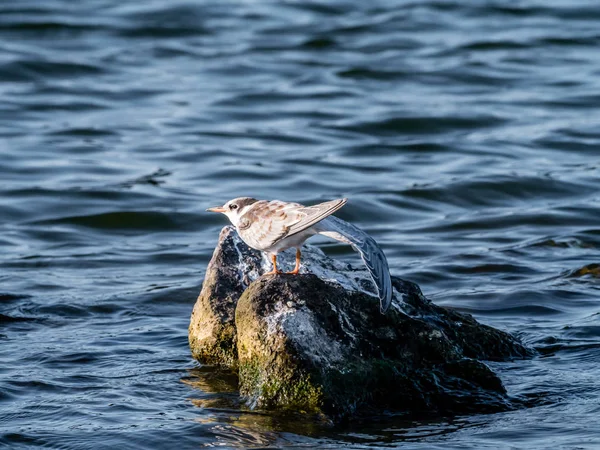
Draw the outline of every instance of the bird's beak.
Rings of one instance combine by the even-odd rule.
[[[223,207],[219,206],[220,207],[213,207],[206,209],[206,211],[219,213],[223,213],[227,210]]]

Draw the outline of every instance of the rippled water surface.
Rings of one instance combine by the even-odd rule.
[[[202,446],[336,448],[600,448],[600,256],[600,4],[595,0],[454,1],[450,0],[301,1],[257,2],[2,0],[0,6],[0,445],[9,448],[197,448]],[[474,314],[480,321],[516,333],[541,352],[534,360],[494,364],[512,396],[541,399],[535,407],[499,414],[414,422],[391,419],[333,429],[247,408],[237,400],[235,379],[193,362],[187,344],[188,319],[224,219],[203,210],[240,195],[313,203],[345,195],[351,201],[338,215],[370,232],[386,250],[393,273],[417,282],[435,302]],[[358,262],[352,250],[322,241],[321,246],[337,258]]]

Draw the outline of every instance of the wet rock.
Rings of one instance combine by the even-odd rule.
[[[203,363],[232,367],[239,372],[240,392],[250,405],[260,408],[282,408],[321,414],[336,422],[360,414],[387,411],[430,414],[449,414],[508,410],[512,405],[500,380],[481,360],[499,361],[530,356],[532,352],[509,334],[478,323],[472,317],[431,303],[414,283],[393,276],[394,298],[391,309],[383,316],[379,311],[379,300],[370,293],[371,285],[367,272],[331,259],[314,247],[305,247],[302,273],[298,275],[259,275],[271,269],[269,263],[258,253],[247,248],[231,227],[226,227],[222,232],[192,316],[189,335],[193,356]]]
[[[260,253],[246,246],[231,226],[227,226],[221,231],[218,244],[208,265],[201,292],[194,306],[188,331],[189,342],[193,357],[204,364],[235,367],[237,362],[236,332],[234,318],[235,308],[239,298],[250,282],[262,273]]]

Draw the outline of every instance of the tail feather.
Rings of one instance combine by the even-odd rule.
[[[381,312],[385,313],[391,304],[392,296],[392,286],[388,263],[384,253],[375,240],[357,227],[334,216],[330,216],[318,223],[315,227],[318,233],[347,244],[350,244],[360,255],[367,268],[372,279],[377,289],[380,305]]]

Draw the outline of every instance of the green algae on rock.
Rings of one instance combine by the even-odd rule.
[[[235,308],[239,298],[249,283],[248,274],[252,272],[257,272],[260,266],[261,257],[259,253],[247,247],[229,227],[225,227],[220,234],[219,241],[208,266],[202,288],[193,310],[188,331],[189,344],[194,358],[205,364],[233,367],[237,365],[237,346],[236,330],[234,320]],[[245,272],[241,270],[244,263]]]

